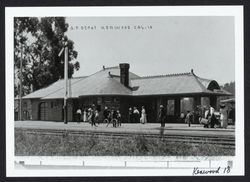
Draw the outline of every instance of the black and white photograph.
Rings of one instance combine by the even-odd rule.
[[[244,144],[243,73],[243,10],[241,6],[203,7],[98,7],[61,8],[57,7],[44,9],[38,8],[6,8],[6,33],[8,37],[6,56],[6,77],[7,81],[6,94],[6,112],[10,122],[6,124],[9,142],[6,147],[7,153],[12,160],[7,160],[7,173],[11,176],[51,176],[55,175],[102,176],[137,175],[141,176],[154,175],[166,176],[231,175],[244,175]],[[62,172],[71,169],[68,174]]]

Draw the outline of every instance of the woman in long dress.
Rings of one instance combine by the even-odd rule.
[[[221,127],[226,129],[228,124],[228,120],[227,122],[228,118],[227,114],[228,116],[227,111],[225,105],[221,105],[220,108],[220,115]]]
[[[88,110],[87,117],[87,121],[91,124],[92,113],[92,109],[90,107]]]
[[[87,111],[88,110],[84,109],[83,114],[83,122],[87,122]]]
[[[144,106],[142,106],[141,117],[140,119],[142,124],[148,123],[147,122],[146,115],[146,112]]]

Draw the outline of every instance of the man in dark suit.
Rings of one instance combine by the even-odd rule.
[[[105,108],[103,112],[104,120],[103,122],[105,123],[109,123],[110,112],[109,111],[107,107],[105,105]]]
[[[160,105],[160,109],[158,115],[159,122],[161,123],[161,127],[165,127],[166,112],[165,111],[163,105]]]
[[[129,109],[129,116],[128,121],[129,123],[133,123],[133,111],[131,107]]]
[[[118,114],[116,110],[113,110],[112,115],[112,119],[113,127],[116,127],[117,125],[117,118]]]

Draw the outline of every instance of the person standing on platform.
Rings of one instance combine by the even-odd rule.
[[[129,123],[133,123],[133,111],[131,107],[129,109],[129,114],[128,118],[129,116],[128,121]]]
[[[134,121],[135,123],[139,123],[140,121],[140,114],[137,108],[135,106],[134,108],[133,115]]]
[[[215,114],[214,115],[215,109],[211,106],[210,107],[211,122],[211,125],[210,123],[211,128],[214,128],[215,124],[217,120]]]
[[[225,129],[227,128],[228,122],[228,117],[227,110],[225,106],[226,105],[221,105],[220,108],[220,115],[221,127]]]
[[[112,114],[113,112],[112,117],[113,128],[114,127],[118,126],[117,125],[117,118],[118,114],[116,110],[113,110]]]
[[[186,116],[185,121],[188,125],[190,127],[191,126],[192,116],[191,112],[189,111],[187,111],[187,115]]]
[[[103,123],[108,123],[109,121],[109,117],[110,113],[107,106],[105,106],[103,113],[104,118]]]
[[[87,112],[86,107],[83,111],[83,122],[87,122]]]
[[[92,110],[93,109],[89,108],[87,114],[87,121],[91,124],[92,123],[91,119],[92,115]]]
[[[231,112],[231,117],[234,125],[235,123],[235,107],[232,107]]]
[[[99,114],[98,110],[95,110],[94,115],[95,113],[95,124],[98,123],[98,126],[100,124],[99,119]]]
[[[95,122],[95,114],[94,110],[91,109],[90,112],[91,124],[92,128],[93,126],[97,126]]]
[[[205,106],[207,107],[205,107],[204,118],[208,119],[210,116],[210,111],[209,107]]]
[[[80,107],[78,110],[77,108],[77,123],[80,123],[81,118],[81,114],[82,114]]]
[[[121,114],[119,110],[117,110],[117,126],[119,127],[120,126],[121,128]]]
[[[113,111],[113,108],[110,112],[107,125],[106,126],[106,127],[110,126],[108,125],[113,122],[114,109]]]
[[[143,124],[147,123],[146,112],[145,108],[143,105],[142,108],[141,115],[140,122]]]
[[[165,127],[166,112],[165,111],[163,105],[160,105],[160,109],[158,115],[158,119],[161,124],[161,127]]]
[[[201,123],[204,125],[204,128],[209,128],[211,123],[211,119],[210,108],[207,106],[205,106],[204,109],[204,122]]]

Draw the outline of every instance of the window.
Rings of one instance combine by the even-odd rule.
[[[192,111],[193,110],[194,100],[193,98],[189,97],[184,97],[186,98],[182,98],[181,101],[181,112],[186,113],[188,111]]]
[[[173,100],[168,100],[167,103],[167,115],[174,115],[174,113],[175,101]]]

